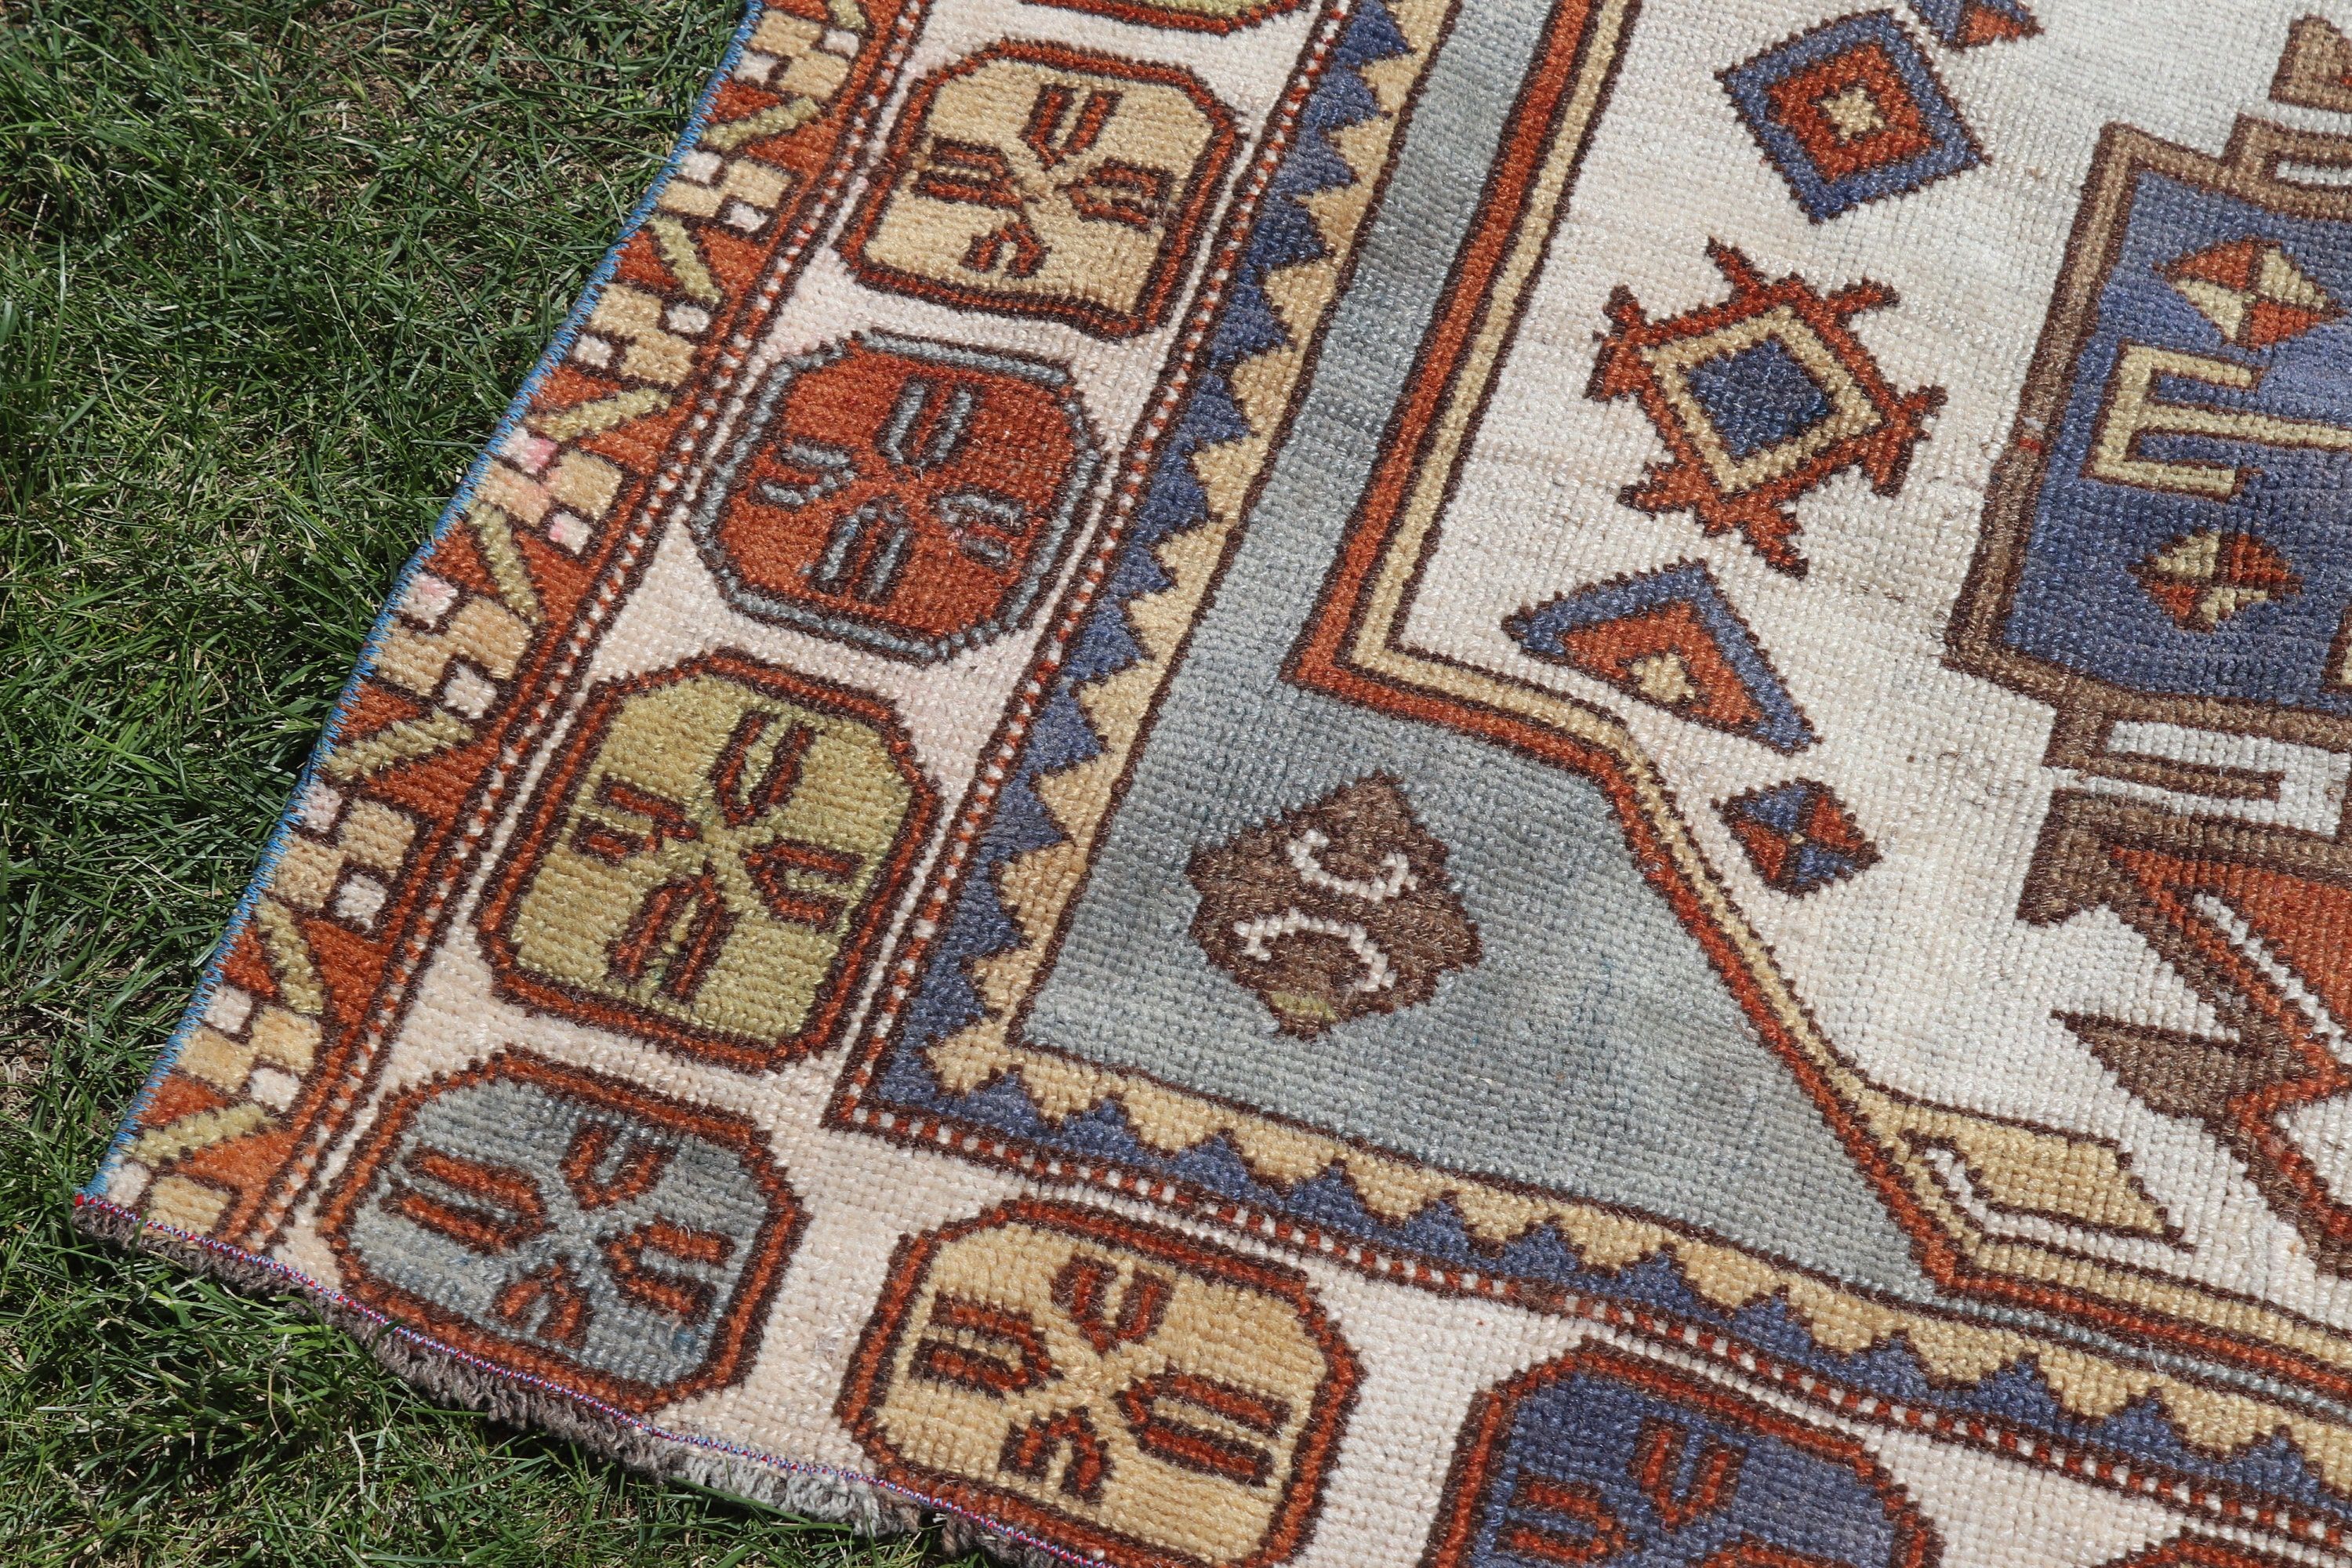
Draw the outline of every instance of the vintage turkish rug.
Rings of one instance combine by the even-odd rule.
[[[2352,11],[2279,0],[774,0],[744,16],[674,158],[404,578],[189,1014],[79,1208],[84,1223],[236,1280],[301,1293],[416,1382],[676,1475],[880,1531],[942,1516],[1004,1554],[1140,1568],[2274,1568],[2352,1552]]]

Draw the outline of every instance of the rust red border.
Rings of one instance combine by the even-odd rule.
[[[2305,706],[2243,698],[2155,691],[2123,684],[2012,647],[2005,640],[2054,442],[2077,376],[2077,362],[2098,325],[2101,296],[2119,260],[2142,174],[2151,174],[2282,216],[2339,223],[2352,221],[2352,192],[2340,185],[2298,184],[2277,174],[2282,162],[2352,168],[2352,153],[2344,137],[2301,131],[2241,116],[2219,157],[2169,142],[2124,123],[2109,123],[2099,136],[2011,430],[1991,470],[1973,555],[1946,629],[1946,664],[2056,710],[2046,762],[2190,793],[2274,799],[2277,778],[2233,769],[2109,752],[2109,733],[2118,722],[2145,721],[2267,737],[2327,751],[2352,747],[2352,716]]]
[[[2184,1533],[2107,1564],[2105,1568],[2297,1568],[2288,1559],[2229,1542]]]
[[[1255,26],[1276,16],[1297,11],[1307,0],[1264,0],[1236,8],[1231,15],[1221,16],[1203,11],[1189,11],[1144,0],[1031,0],[1034,3],[1103,16],[1141,26],[1223,35]]]

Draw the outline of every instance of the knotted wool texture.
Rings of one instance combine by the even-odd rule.
[[[884,1532],[937,1519],[1009,1559],[1150,1568],[2276,1568],[2352,1553],[2352,36],[2295,0],[754,0],[666,169],[404,578],[178,1032],[79,1206],[83,1224],[247,1285],[300,1294],[415,1383],[672,1474]]]

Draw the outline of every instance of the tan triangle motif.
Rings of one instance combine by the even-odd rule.
[[[2352,112],[2352,43],[2336,26],[2319,16],[2310,14],[2294,23],[2271,87],[2271,98],[2278,102],[2341,112]]]
[[[2248,292],[2200,279],[2182,278],[2174,280],[2173,286],[2231,342],[2235,341],[2252,300]]]
[[[2268,299],[2323,312],[2336,309],[2336,301],[2282,248],[2273,246],[2264,252],[2260,267],[2256,289]]]

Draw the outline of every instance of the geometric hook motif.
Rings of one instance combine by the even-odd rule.
[[[1357,1384],[1357,1365],[1297,1271],[1097,1210],[1022,1199],[901,1244],[840,1396],[839,1414],[888,1478],[1082,1546],[1118,1568],[1265,1563],[1286,1558],[1303,1540]]]
[[[824,1047],[856,992],[860,966],[929,824],[935,798],[887,706],[871,698],[724,652],[595,689],[570,741],[550,767],[480,915],[486,947],[503,992],[520,1003],[747,1070],[761,1070]]]
[[[689,522],[725,598],[742,614],[919,663],[933,663],[1014,630],[1032,613],[1071,541],[1073,525],[1100,456],[1066,369],[1042,361],[866,331],[777,364],[758,393],[741,434],[723,455]]]
[[[320,1225],[341,1264],[343,1289],[365,1302],[423,1321],[468,1352],[578,1387],[635,1412],[731,1383],[751,1363],[768,1300],[803,1223],[797,1201],[765,1154],[766,1138],[747,1121],[662,1097],[626,1082],[510,1050],[465,1072],[399,1094],[374,1126],[323,1207]]]
[[[1799,526],[1791,503],[1837,472],[1857,467],[1882,496],[1899,492],[1914,447],[1927,437],[1926,419],[1943,403],[1943,389],[1931,387],[1898,395],[1845,322],[1859,312],[1896,303],[1893,289],[1867,279],[1822,297],[1795,274],[1769,283],[1737,248],[1710,241],[1707,254],[1733,288],[1729,300],[1652,321],[1628,288],[1618,287],[1606,305],[1613,327],[1602,345],[1588,391],[1597,401],[1634,396],[1670,450],[1670,457],[1620,496],[1624,504],[1653,514],[1688,510],[1710,536],[1737,530],[1770,566],[1801,577],[1807,566],[1793,544]]]

